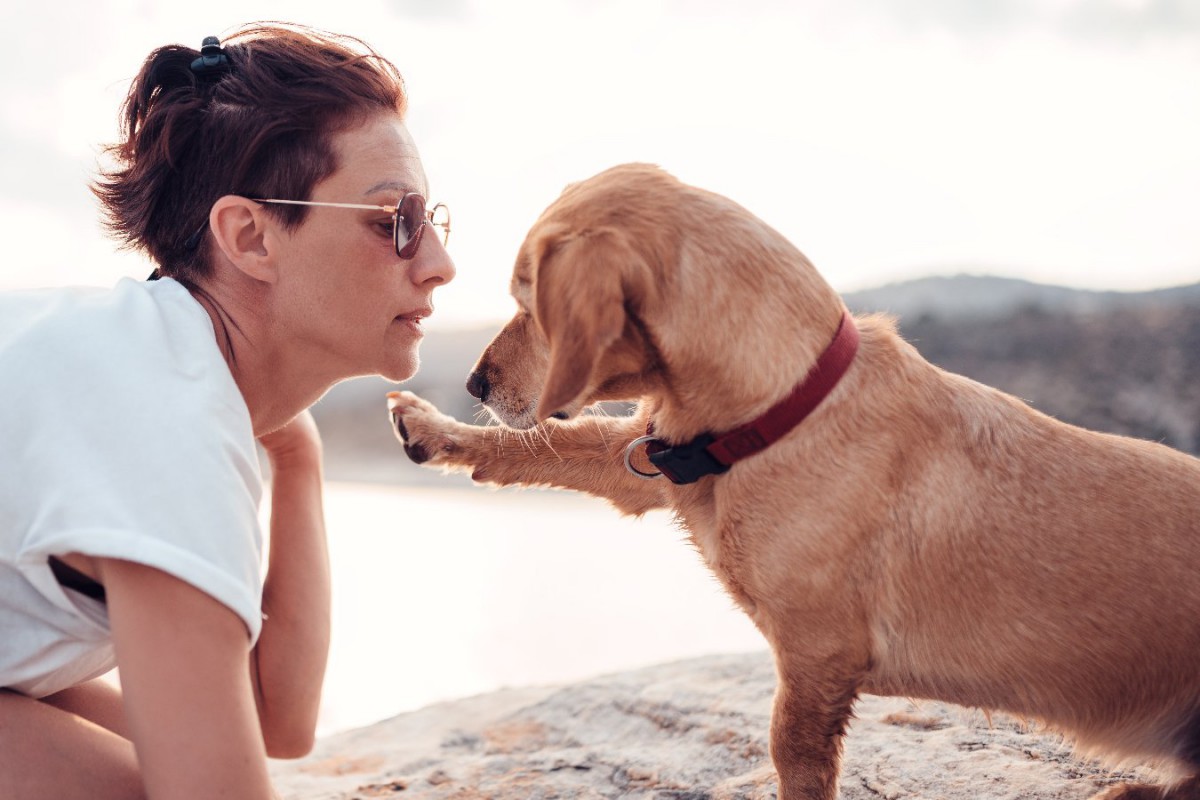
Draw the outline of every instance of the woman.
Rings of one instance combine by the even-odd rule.
[[[426,203],[427,179],[403,120],[406,93],[396,68],[357,40],[296,28],[257,25],[197,50],[175,45],[153,51],[133,83],[124,108],[123,140],[110,148],[115,163],[94,186],[113,231],[129,246],[145,251],[158,264],[151,281],[122,280],[113,290],[36,291],[0,295],[0,443],[0,792],[5,798],[138,797],[270,797],[266,757],[297,757],[311,749],[329,640],[329,578],[321,505],[321,443],[307,408],[338,380],[370,373],[401,381],[416,372],[422,320],[432,312],[431,293],[455,274],[444,246],[449,216]],[[272,481],[269,560],[263,581],[257,507],[261,490],[255,440],[269,455]],[[120,667],[121,692],[96,678],[116,664]]]

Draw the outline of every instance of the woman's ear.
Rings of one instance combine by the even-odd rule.
[[[261,204],[247,198],[235,195],[225,195],[218,199],[210,209],[209,224],[216,245],[222,255],[234,266],[253,279],[269,283],[276,281],[278,272],[271,245],[279,224],[265,213]]]

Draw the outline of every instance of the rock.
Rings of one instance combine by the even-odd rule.
[[[353,798],[529,800],[539,798],[653,798],[657,800],[721,800],[727,798],[775,798],[775,780],[768,753],[768,724],[776,676],[768,653],[703,657],[599,678],[570,686],[511,689],[433,706],[319,741],[314,753],[301,761],[272,763],[275,785],[287,800],[349,800]],[[1155,777],[1150,772],[1113,772],[1076,758],[1060,737],[1022,721],[941,703],[863,696],[845,741],[840,796],[846,800],[921,798],[985,800],[991,798],[1087,798],[1111,783]]]

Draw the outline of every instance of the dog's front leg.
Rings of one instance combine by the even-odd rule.
[[[626,471],[623,458],[626,445],[645,431],[645,418],[588,416],[569,423],[548,423],[524,432],[503,427],[467,425],[439,412],[433,405],[409,392],[389,393],[389,407],[395,431],[413,462],[455,471],[469,471],[474,481],[502,485],[545,486],[576,490],[607,499],[624,513],[639,514],[668,505],[663,481],[646,481]]]
[[[779,679],[771,719],[770,742],[771,755],[779,777],[779,800],[832,800],[836,797],[843,736],[857,692],[855,681],[831,675],[825,664],[815,670],[782,663],[778,665]]]

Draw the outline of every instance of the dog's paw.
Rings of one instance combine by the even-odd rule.
[[[440,465],[449,466],[453,464],[453,458],[460,450],[460,443],[454,434],[456,428],[461,427],[461,423],[438,411],[436,407],[411,392],[391,392],[387,395],[389,414],[395,434],[404,447],[404,451],[412,461],[418,464]]]

